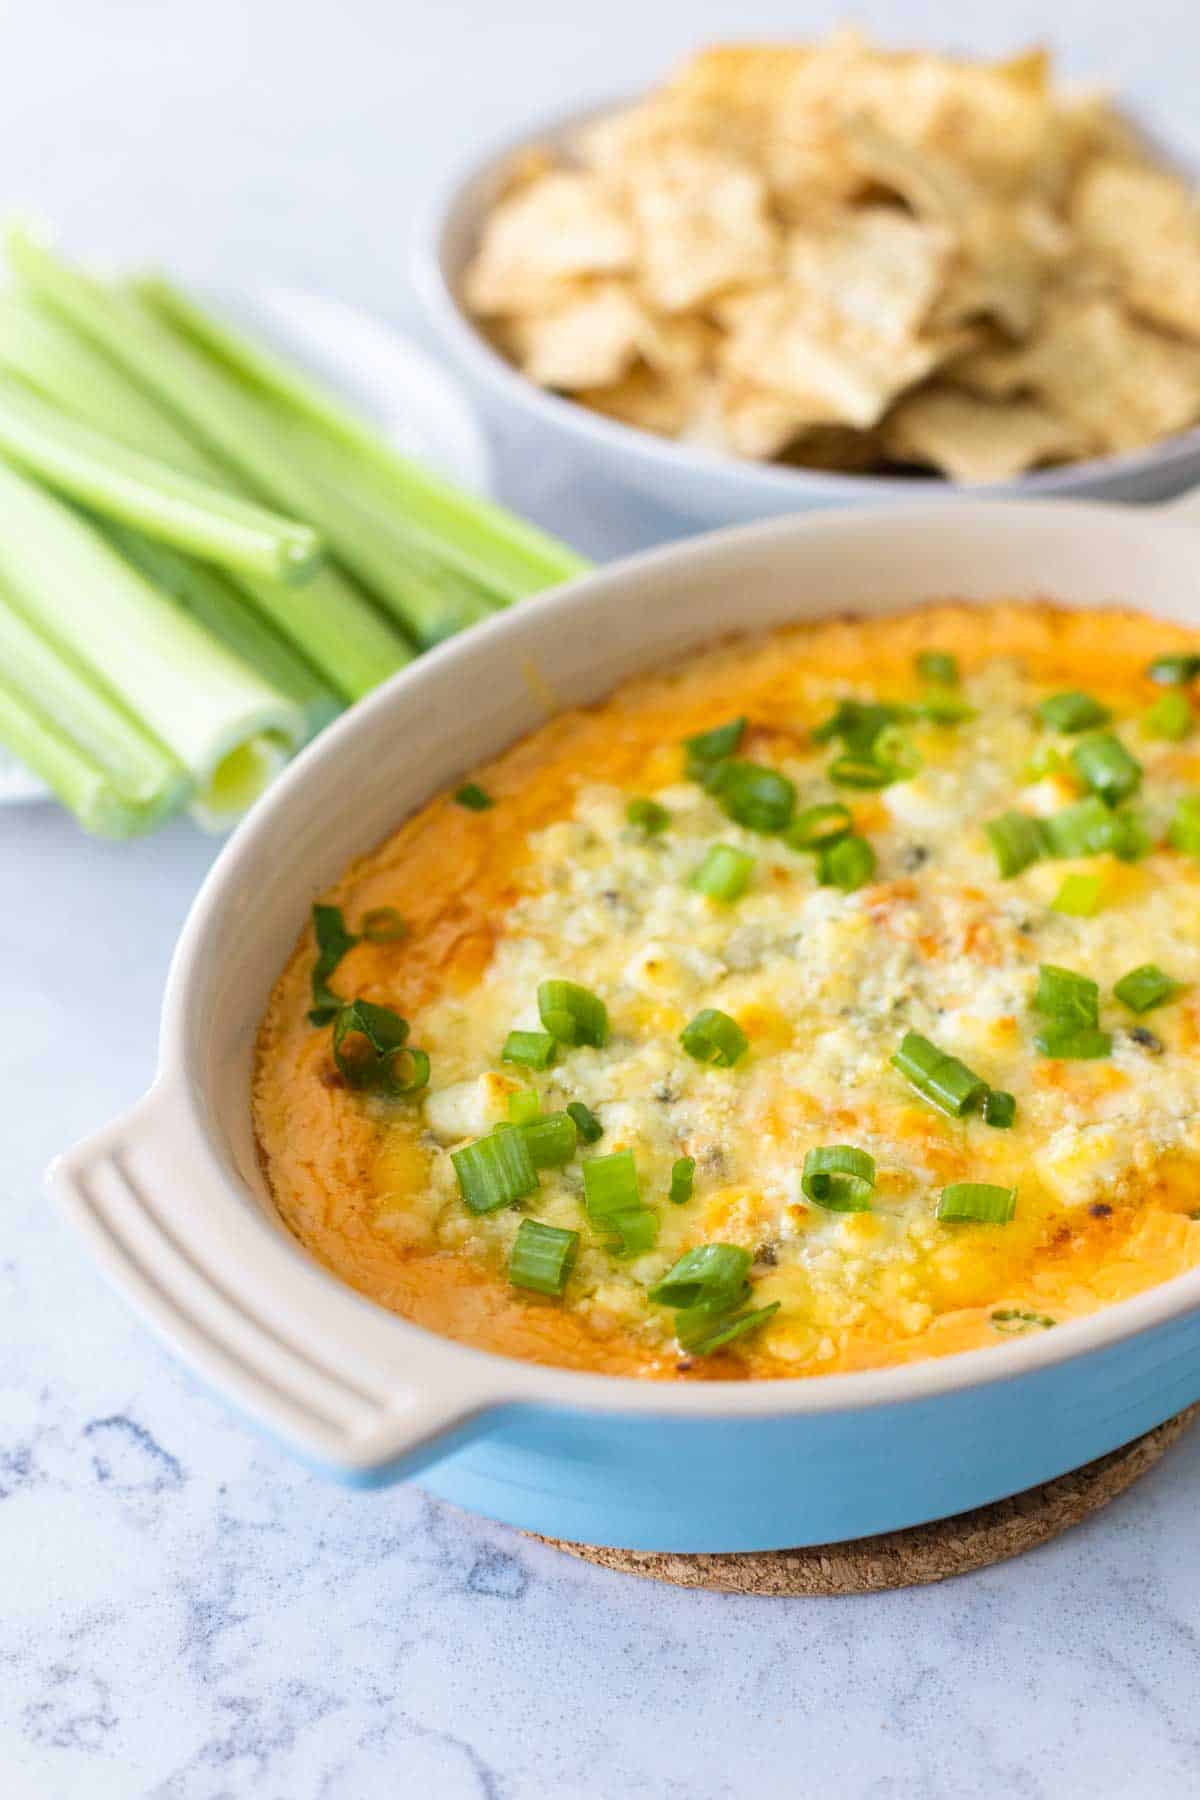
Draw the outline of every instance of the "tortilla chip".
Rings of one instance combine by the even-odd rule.
[[[894,460],[928,465],[961,482],[995,482],[1008,480],[1038,466],[1085,454],[1091,446],[1078,430],[1030,400],[1007,404],[981,399],[954,388],[935,384],[902,398],[880,427],[881,444]]]
[[[523,371],[541,386],[566,390],[601,387],[620,381],[636,358],[646,316],[628,286],[617,281],[600,281],[579,286],[571,296],[548,312],[527,314],[508,322],[508,333]]]
[[[1071,218],[1083,245],[1109,260],[1120,278],[1128,305],[1148,320],[1200,340],[1200,202],[1185,182],[1161,170],[1146,165],[1108,158],[1091,164],[1081,175],[1072,200]]]
[[[628,272],[634,267],[636,244],[631,228],[593,176],[561,170],[529,182],[499,204],[489,216],[478,252],[463,278],[466,304],[481,316],[537,310],[553,300],[561,283],[582,275]]]
[[[809,229],[791,232],[786,243],[786,269],[790,283],[816,303],[831,307],[851,324],[896,343],[916,335],[941,285],[955,248],[954,236],[944,227],[920,222],[893,207],[842,208]]]
[[[640,251],[639,270],[642,290],[653,308],[668,313],[690,310],[733,283],[767,278],[777,266],[780,238],[767,213],[765,182],[751,167],[717,152],[679,146],[645,161],[631,193]]]
[[[1019,395],[1034,397],[1105,452],[1130,451],[1188,428],[1200,418],[1200,349],[1170,339],[1131,318],[1109,297],[1062,293],[1051,298],[1036,336],[1025,344],[1007,350],[983,349],[954,363],[953,381],[975,392],[999,399]]]

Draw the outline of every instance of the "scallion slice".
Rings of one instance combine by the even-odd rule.
[[[740,716],[726,723],[685,739],[686,772],[690,779],[702,779],[712,766],[733,756],[740,744],[747,725],[747,718]]]
[[[1051,905],[1053,910],[1068,915],[1082,917],[1092,917],[1100,910],[1104,903],[1106,883],[1101,875],[1075,872],[1065,877]]]
[[[875,1162],[870,1154],[854,1146],[838,1145],[810,1149],[806,1155],[801,1182],[803,1192],[810,1201],[828,1211],[849,1213],[869,1210],[871,1193],[875,1184]]]
[[[1057,1060],[1090,1060],[1106,1058],[1111,1054],[1112,1042],[1111,1035],[1099,1028],[1077,1025],[1068,1020],[1055,1019],[1036,1035],[1035,1044],[1042,1055]]]
[[[1079,777],[1085,785],[1113,807],[1137,791],[1142,779],[1142,767],[1114,734],[1103,733],[1082,740],[1071,750],[1071,760]]]
[[[553,1063],[557,1047],[555,1039],[547,1032],[523,1030],[513,1030],[508,1033],[502,1051],[502,1061],[537,1069],[545,1069]]]
[[[1014,1215],[1017,1189],[987,1183],[964,1182],[948,1185],[942,1192],[936,1209],[939,1221],[1003,1224],[1010,1222]]]
[[[1200,654],[1185,654],[1163,655],[1153,660],[1148,667],[1146,672],[1150,679],[1162,685],[1172,686],[1189,684],[1200,674]]]
[[[577,1145],[577,1130],[574,1120],[565,1112],[555,1112],[521,1123],[520,1127],[535,1169],[564,1166],[574,1156]]]
[[[985,1123],[993,1128],[1006,1129],[1013,1127],[1016,1115],[1016,1100],[1012,1094],[1003,1090],[989,1089],[983,1100],[982,1109],[982,1116]]]
[[[544,1028],[559,1042],[569,1045],[585,1045],[603,1049],[608,1040],[609,1026],[606,1006],[600,998],[584,987],[571,981],[556,979],[540,982],[537,993],[539,1015]]]
[[[945,687],[955,687],[960,684],[961,676],[957,658],[951,653],[934,650],[927,650],[918,653],[915,659],[916,671],[921,680]]]
[[[397,909],[389,905],[371,909],[363,916],[360,935],[369,942],[379,944],[398,942],[407,935],[407,924]]]
[[[690,1156],[683,1156],[676,1159],[672,1167],[669,1191],[669,1199],[672,1204],[681,1205],[689,1201],[692,1197],[694,1187],[695,1159]]]
[[[651,799],[643,797],[634,797],[626,804],[625,815],[628,823],[648,836],[658,835],[666,829],[670,822],[670,815],[667,809],[659,803]]]
[[[579,1142],[588,1145],[595,1143],[603,1136],[603,1128],[595,1114],[582,1101],[572,1101],[566,1107],[566,1112],[575,1121]]]
[[[881,761],[869,752],[847,751],[834,758],[828,769],[828,777],[834,784],[864,790],[882,789],[902,778],[901,773],[893,763]]]
[[[685,1027],[680,1037],[681,1047],[695,1060],[718,1067],[731,1068],[749,1049],[749,1040],[735,1020],[719,1009],[705,1007]]]
[[[931,685],[924,689],[914,707],[914,711],[917,716],[938,725],[955,725],[975,717],[975,710],[957,688]]]
[[[849,808],[843,804],[830,802],[811,806],[802,810],[785,830],[784,839],[788,846],[798,851],[815,850],[830,845],[853,831],[853,818]]]
[[[332,1047],[335,1064],[350,1086],[394,1097],[410,1095],[427,1086],[430,1074],[430,1059],[424,1051],[408,1045],[409,1023],[391,1009],[359,998],[341,1008],[334,1021]]]
[[[860,835],[852,833],[820,847],[817,859],[817,879],[820,884],[834,886],[846,892],[853,892],[870,880],[877,867],[876,853],[870,843]]]
[[[308,1014],[308,1021],[315,1026],[327,1024],[333,1019],[346,1002],[329,987],[329,979],[345,956],[360,940],[347,929],[341,908],[316,903],[312,909],[312,921],[318,952],[310,977],[312,1006]]]
[[[509,1122],[519,1126],[532,1123],[540,1117],[541,1109],[540,1094],[534,1089],[520,1089],[508,1094],[506,1109]]]
[[[686,1328],[679,1332],[679,1343],[689,1354],[703,1356],[712,1354],[753,1330],[760,1328],[779,1310],[780,1303],[776,1301],[760,1308],[741,1313],[735,1317],[727,1320],[711,1333],[694,1337],[686,1334]]]
[[[987,1084],[958,1059],[942,1051],[920,1033],[907,1032],[890,1061],[922,1096],[950,1116],[960,1117],[981,1101],[987,1091]]]
[[[1178,991],[1179,985],[1157,965],[1150,963],[1133,968],[1117,981],[1113,990],[1115,997],[1136,1013],[1144,1013],[1168,1001]]]
[[[737,1303],[744,1294],[746,1280],[752,1261],[751,1253],[738,1246],[716,1243],[707,1243],[687,1251],[649,1291],[650,1301],[685,1310],[719,1297],[729,1303]]]
[[[1200,857],[1200,794],[1186,794],[1178,800],[1169,832],[1169,841],[1172,846],[1192,856]]]
[[[601,1221],[611,1214],[640,1208],[641,1200],[636,1164],[632,1150],[628,1148],[605,1155],[588,1158],[582,1164],[586,1208],[593,1221]]]
[[[1008,811],[984,823],[984,828],[996,857],[1000,875],[1003,879],[1011,879],[1040,858],[1043,850],[1043,839],[1038,820],[1017,811]]]
[[[508,1267],[508,1279],[512,1285],[554,1297],[562,1295],[578,1253],[580,1232],[555,1227],[526,1217],[521,1221],[513,1244]]]
[[[1107,723],[1111,717],[1110,710],[1086,692],[1071,690],[1052,695],[1041,702],[1037,710],[1042,723],[1055,730],[1068,734],[1074,734],[1086,729]]]
[[[1091,794],[1046,819],[1037,822],[1047,853],[1055,857],[1067,858],[1112,853],[1124,860],[1135,860],[1148,846],[1145,831],[1134,812],[1113,810],[1097,795]]]
[[[1056,965],[1042,964],[1039,968],[1039,979],[1033,1002],[1034,1009],[1055,1020],[1077,1027],[1092,1028],[1098,1024],[1099,1008],[1099,986],[1094,980]]]
[[[607,1235],[606,1247],[611,1255],[624,1259],[630,1259],[644,1254],[654,1247],[657,1240],[659,1224],[658,1214],[649,1208],[637,1207],[606,1214],[599,1223]]]
[[[1183,741],[1193,729],[1194,717],[1190,700],[1182,689],[1172,688],[1160,696],[1141,718],[1142,729],[1151,737],[1174,742]]]
[[[819,743],[841,740],[846,749],[869,754],[879,737],[887,727],[894,725],[911,716],[909,708],[900,705],[843,699],[830,717],[811,731],[813,741]]]
[[[737,759],[729,759],[720,766],[719,775],[708,784],[722,810],[735,822],[752,831],[766,833],[781,832],[792,820],[795,802],[795,786],[789,779],[770,767]]]
[[[465,1204],[472,1213],[480,1215],[489,1213],[527,1197],[538,1189],[538,1176],[522,1131],[512,1126],[501,1126],[486,1136],[450,1154]]]
[[[688,882],[689,887],[715,901],[728,904],[740,897],[748,885],[755,863],[754,857],[735,847],[724,844],[717,844],[710,847],[703,860],[690,876]]]
[[[495,799],[482,787],[472,781],[459,786],[454,795],[454,799],[457,804],[465,809],[476,812],[488,811],[495,806]]]

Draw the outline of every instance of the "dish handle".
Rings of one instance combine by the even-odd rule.
[[[175,1097],[156,1087],[126,1114],[54,1161],[47,1174],[49,1189],[113,1286],[190,1369],[301,1457],[339,1479],[358,1485],[376,1485],[414,1474],[495,1427],[507,1397],[484,1372],[490,1360],[399,1320],[332,1280],[239,1192]]]

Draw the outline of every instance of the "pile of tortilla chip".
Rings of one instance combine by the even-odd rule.
[[[526,153],[513,164],[464,280],[464,302],[530,380],[635,426],[738,456],[855,472],[923,468],[966,482],[1000,481],[1037,467],[1137,449],[1200,422],[1200,208],[1185,182],[1161,164],[1102,97],[1055,91],[1043,52],[989,65],[883,51],[846,31],[812,47],[736,46],[705,50],[644,101],[585,127],[562,153]]]

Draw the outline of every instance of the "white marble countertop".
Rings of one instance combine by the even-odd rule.
[[[1193,1796],[1200,1788],[1200,1558],[1195,1554],[1199,1432],[1135,1490],[1057,1544],[969,1579],[891,1597],[821,1602],[746,1601],[659,1588],[584,1567],[503,1529],[435,1505],[413,1488],[355,1495],[324,1484],[254,1437],[168,1360],[102,1285],[43,1199],[40,1172],[55,1150],[132,1101],[151,1074],[158,998],[174,935],[215,847],[183,825],[133,848],[88,844],[51,809],[0,814],[0,1121],[0,1793],[8,1800],[366,1800],[395,1795],[446,1800],[782,1800],[810,1792],[846,1800],[1055,1800]],[[0,2],[0,187],[4,200],[53,218],[74,245],[171,260],[198,280],[275,279],[342,295],[398,319],[411,316],[403,278],[407,227],[432,167],[570,94],[634,85],[699,36],[807,30],[836,17],[837,8],[712,0],[614,0],[590,12],[541,0],[413,0],[302,8],[276,0]],[[1189,0],[1142,0],[1135,30],[1116,0],[1059,0],[1055,36],[1075,73],[1105,69],[1144,101],[1186,118],[1194,102],[1200,22]],[[502,443],[509,495],[599,556],[652,540],[670,527],[539,463]],[[1044,31],[1044,0],[963,0],[952,15],[959,44],[1001,50]],[[854,13],[896,36],[944,35],[944,10],[925,0],[854,6]]]

